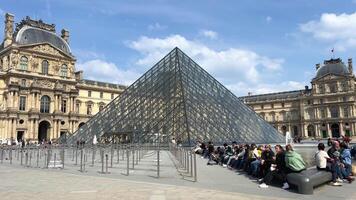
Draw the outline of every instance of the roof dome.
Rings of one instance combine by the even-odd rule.
[[[42,43],[46,42],[50,44],[68,54],[71,54],[69,46],[67,42],[63,39],[55,34],[55,32],[52,32],[38,28],[25,25],[17,32],[16,37],[15,39],[18,44],[26,45],[31,44]]]
[[[344,64],[340,58],[336,59],[333,59],[325,61],[324,60],[324,65],[322,66],[318,69],[316,74],[315,79],[320,78],[328,74],[342,75],[345,76],[349,74],[349,72],[348,68]]]

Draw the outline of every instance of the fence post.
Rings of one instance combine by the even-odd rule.
[[[194,181],[197,182],[197,168],[196,159],[196,155],[194,152]]]
[[[36,166],[38,169],[39,165],[39,153],[40,155],[39,148],[40,150],[39,146],[37,149],[37,153],[36,160],[37,158],[36,162]]]
[[[134,145],[130,146],[132,147],[132,169],[134,169],[135,155],[135,146]]]
[[[120,150],[119,147],[120,147],[117,143],[117,163],[119,163],[119,162],[120,156],[119,158],[120,154]]]
[[[94,144],[93,148],[92,159],[92,166],[94,166],[96,153],[96,147]]]
[[[84,159],[83,168],[83,172],[85,172],[85,168],[86,158],[87,157],[85,153],[84,155]]]
[[[54,153],[54,158],[53,167],[56,168],[56,153]]]
[[[78,146],[75,151],[75,165],[79,164],[78,163]]]
[[[189,156],[190,158],[190,175],[192,178],[193,174],[193,161],[192,163],[193,159],[193,155],[194,151],[191,151],[189,155],[191,156]]]
[[[104,152],[101,148],[100,154],[101,154],[102,168],[101,173],[104,173]]]
[[[114,147],[112,143],[111,146],[111,150],[110,155],[111,153],[110,158],[110,168],[112,168],[113,167],[113,163],[114,149],[113,150]]]
[[[160,178],[160,150],[158,146],[157,155],[157,178]]]
[[[48,151],[47,156],[47,168],[49,168],[49,164],[51,159],[52,150],[51,152],[50,148],[48,148],[47,153]]]
[[[10,164],[12,164],[12,148],[10,148],[10,153],[9,154],[10,160]]]
[[[64,169],[65,161],[65,146],[63,146],[62,151],[62,169]]]
[[[136,145],[136,166],[138,164],[139,152],[139,147],[140,146]]]
[[[83,148],[81,148],[80,153],[80,171],[83,172],[83,165],[82,167],[83,163]]]
[[[127,145],[126,150],[127,164],[127,170],[126,175],[129,176],[129,149]]]
[[[105,155],[106,159],[106,172],[104,173],[108,174],[108,163],[109,157],[108,159],[108,154]]]
[[[20,164],[22,167],[23,163],[23,153],[21,149],[21,153],[20,158],[21,156],[20,160]]]
[[[1,148],[1,164],[3,164],[4,150],[5,149]]]

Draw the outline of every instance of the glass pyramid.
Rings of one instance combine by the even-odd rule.
[[[284,141],[284,137],[280,134],[269,124],[260,117],[220,83],[179,49],[175,48],[123,92],[119,97],[115,99],[68,138],[67,142],[73,144],[78,141],[92,142],[95,134],[97,138],[119,138],[121,142],[160,142],[165,143],[174,139],[186,145],[193,145],[197,140],[204,141],[212,141],[216,144],[235,141],[239,143],[275,143]]]

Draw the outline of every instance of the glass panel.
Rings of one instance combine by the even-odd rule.
[[[268,123],[247,106],[243,102],[180,50],[176,48],[168,54],[124,91],[119,97],[104,107],[72,136],[68,138],[68,143],[75,144],[79,139],[91,143],[94,135],[98,137],[109,137],[113,135],[122,136],[127,135],[132,142],[152,142],[159,141],[168,143],[173,138],[187,145],[193,145],[197,140],[204,141],[210,140],[217,144],[227,142],[236,141],[240,143],[267,143],[284,142],[283,136]],[[91,108],[87,107],[88,113]]]

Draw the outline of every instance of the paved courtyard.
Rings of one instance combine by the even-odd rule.
[[[123,175],[124,170],[123,166],[115,166],[109,169],[111,174],[102,174],[98,173],[97,169],[91,169],[88,165],[86,173],[79,172],[78,167],[68,164],[64,170],[56,169],[26,168],[17,164],[10,165],[6,163],[0,165],[0,200],[45,199],[64,199],[68,200],[85,199],[171,199],[356,199],[356,195],[355,184],[346,184],[342,187],[334,187],[326,185],[315,189],[314,195],[302,195],[298,194],[293,190],[289,191],[285,191],[277,187],[271,187],[267,189],[262,189],[258,188],[258,184],[244,175],[240,175],[219,166],[206,166],[206,160],[197,157],[198,178],[198,182],[192,182],[191,179],[184,180],[177,171],[173,163],[169,152],[163,151],[161,155],[161,179],[155,177],[156,174],[154,162],[156,158],[154,152],[149,152],[128,176]]]

